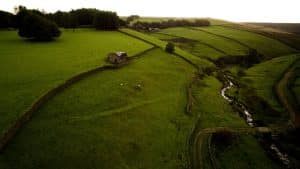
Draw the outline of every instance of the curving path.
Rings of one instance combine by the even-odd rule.
[[[244,127],[238,128],[233,128],[219,127],[215,127],[213,128],[206,128],[199,131],[195,134],[195,136],[192,141],[191,146],[191,152],[190,152],[192,157],[191,160],[192,169],[202,169],[205,162],[207,165],[207,161],[204,161],[202,153],[203,147],[204,149],[203,144],[205,140],[209,138],[211,134],[228,129],[235,133],[255,133],[257,130],[257,128]],[[209,155],[210,159],[210,166],[214,169],[216,169],[215,159],[213,158],[213,154],[211,154],[211,150]],[[209,147],[208,147],[209,149],[211,148]]]
[[[300,63],[300,58],[294,61],[284,73],[282,77],[275,87],[276,91],[276,95],[277,95],[280,102],[286,109],[289,112],[290,116],[292,122],[295,127],[299,127],[300,125],[300,112],[295,105],[294,103],[293,105],[293,100],[290,100],[288,96],[288,92],[290,92],[288,88],[288,84],[292,77],[293,77],[293,73],[295,66],[299,61]]]

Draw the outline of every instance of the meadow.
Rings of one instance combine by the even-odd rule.
[[[237,134],[236,134],[232,144],[230,146],[223,148],[218,147],[214,145],[213,147],[215,152],[215,156],[217,163],[217,167],[220,168],[241,169],[239,168],[248,169],[258,168],[263,169],[278,169],[283,168],[275,162],[270,159],[266,154],[265,150],[260,147],[262,146],[258,143],[256,138],[250,133],[239,133]]]
[[[196,81],[193,85],[192,88],[194,100],[194,106],[192,109],[193,114],[199,117],[199,128],[225,127],[235,127],[233,128],[242,127],[247,127],[246,123],[232,107],[228,103],[221,95],[220,92],[223,85],[218,79],[213,76],[208,76],[200,80]]]
[[[284,109],[280,104],[278,101],[274,92],[274,87],[278,82],[281,78],[284,72],[298,57],[298,55],[287,55],[289,56],[284,56],[275,58],[273,59],[254,66],[244,72],[247,74],[242,78],[243,83],[244,83],[254,89],[258,96],[262,97],[265,100],[275,109],[282,112]],[[273,68],[276,67],[276,69]]]
[[[0,134],[26,109],[30,106],[32,102],[45,92],[60,84],[69,78],[84,71],[101,66],[105,64],[106,55],[110,52],[115,51],[126,51],[130,56],[152,47],[148,44],[118,32],[101,32],[87,29],[79,30],[74,31],[64,31],[62,37],[53,42],[49,42],[41,43],[22,40],[18,36],[16,31],[0,31],[0,54],[1,58],[0,67],[0,89],[1,97],[0,112],[1,116],[0,121]]]
[[[173,43],[181,49],[187,51],[192,54],[201,58],[204,58],[214,60],[218,59],[218,58],[226,55],[227,54],[223,51],[219,49],[219,50],[213,46],[206,43],[201,42],[197,40],[190,39],[183,37],[171,35],[165,33],[159,32],[155,33],[151,33],[150,35],[160,39],[164,41],[172,42]]]
[[[249,49],[243,46],[238,43],[232,41],[228,41],[228,40],[221,37],[204,32],[188,28],[169,28],[161,31],[163,33],[165,33],[171,35],[185,38],[198,41],[203,44],[204,43],[214,47],[215,48],[224,52],[226,54],[220,54],[219,57],[226,55],[241,55],[245,54],[248,50]],[[210,53],[204,53],[201,55],[205,55],[206,57],[210,57]],[[201,48],[198,50],[201,51]]]
[[[139,168],[191,168],[191,161],[195,157],[190,150],[195,151],[202,159],[204,168],[214,168],[208,162],[212,159],[209,155],[212,146],[217,167],[226,169],[237,168],[279,168],[276,162],[270,158],[254,135],[254,131],[232,105],[221,96],[221,89],[227,84],[220,78],[227,70],[233,74],[233,80],[242,84],[230,90],[230,94],[235,95],[239,88],[250,88],[276,110],[282,113],[284,109],[274,94],[274,87],[282,77],[283,74],[299,56],[295,54],[296,50],[276,40],[255,33],[224,27],[228,22],[209,18],[212,25],[223,25],[204,27],[180,27],[164,29],[157,32],[142,33],[128,28],[122,28],[117,31],[97,31],[90,29],[63,30],[63,36],[54,41],[41,43],[23,40],[17,37],[17,31],[0,31],[0,86],[1,98],[0,112],[2,117],[0,121],[0,131],[3,132],[35,100],[44,93],[75,75],[97,67],[106,65],[107,54],[114,51],[125,51],[131,56],[155,47],[117,69],[104,70],[89,76],[63,90],[37,110],[30,121],[22,127],[0,155],[0,168],[10,169],[29,168],[35,169],[44,168],[107,168],[111,169],[124,168],[132,169]],[[224,69],[212,63],[223,56],[246,55],[251,47],[264,54],[266,60],[249,68],[238,65],[227,65]],[[236,132],[232,144],[222,149],[219,145],[212,145],[211,136],[220,127],[243,132]],[[299,93],[300,76],[295,76],[294,82],[290,84],[295,93]],[[176,44],[174,54],[165,52],[166,41]],[[139,21],[155,21],[166,20],[171,18],[140,18]],[[254,115],[256,121],[264,115]],[[196,141],[196,149],[194,149],[192,142]],[[203,130],[208,132],[202,135]]]
[[[251,48],[258,50],[258,52],[262,54],[267,58],[271,58],[273,57],[285,55],[297,52],[292,48],[274,39],[261,35],[245,31],[240,30],[236,30],[220,26],[210,26],[212,27],[198,28],[196,29],[202,30],[219,35],[227,37],[240,42]]]
[[[175,48],[174,54],[180,57],[181,57],[188,62],[192,64],[196,67],[201,68],[211,67],[215,67],[215,65],[211,62],[205,59],[201,58],[198,57],[186,51],[179,48]],[[164,50],[167,43],[149,35],[129,29],[121,29],[120,31],[131,36],[146,42],[158,47]]]
[[[193,127],[194,118],[185,115],[186,95],[186,86],[195,69],[180,58],[166,53],[158,48],[142,56],[123,68],[105,71],[92,76],[76,84],[60,94],[38,111],[29,124],[24,127],[19,134],[0,157],[0,166],[6,168],[134,168],[177,168],[187,163],[185,154],[188,137]]]

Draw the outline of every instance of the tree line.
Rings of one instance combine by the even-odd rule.
[[[42,41],[48,41],[60,36],[61,32],[60,33],[59,27],[68,28],[72,28],[74,29],[80,27],[93,27],[100,30],[115,30],[119,28],[119,26],[125,23],[125,21],[122,21],[118,16],[116,12],[107,11],[103,11],[95,9],[84,9],[72,10],[68,12],[64,12],[58,11],[54,13],[47,13],[37,10],[32,9],[28,9],[24,6],[20,6],[15,9],[15,15],[4,11],[0,11],[0,28],[14,28],[19,30],[18,34],[22,37]]]
[[[146,22],[138,21],[132,24],[132,28],[136,29],[137,30],[148,30],[163,29],[173,27],[179,27],[192,26],[197,27],[206,26],[210,26],[210,22],[208,20],[204,19],[196,19],[192,20],[186,19],[170,19],[166,21],[156,22]]]
[[[101,26],[104,29],[111,29],[109,28],[115,29],[119,27],[120,25],[124,25],[125,21],[121,20],[115,12],[98,10],[99,9],[85,8],[74,10],[67,12],[58,11],[54,13],[45,13],[45,12],[33,9],[28,9],[24,6],[20,6],[15,9],[15,14],[3,11],[0,11],[0,28],[19,28],[23,18],[24,14],[29,13],[27,12],[34,14],[39,15],[47,19],[56,23],[60,27],[66,28],[89,27],[95,27],[101,29]],[[101,23],[100,22],[100,18],[104,22],[102,26]]]
[[[203,19],[197,19],[193,20],[181,19],[176,20],[172,19],[166,21],[156,22],[144,22],[138,21],[132,24],[129,24],[140,17],[137,15],[132,15],[128,17],[124,20],[119,17],[116,12],[107,11],[103,11],[93,8],[85,8],[74,10],[67,12],[58,11],[54,13],[46,13],[46,12],[33,9],[28,9],[24,6],[20,6],[15,8],[15,14],[3,11],[0,11],[0,28],[14,28],[19,30],[19,34],[21,37],[38,40],[51,40],[54,38],[59,37],[61,33],[59,27],[67,28],[71,28],[74,30],[79,27],[92,27],[101,30],[117,30],[120,26],[125,27],[130,27],[137,30],[143,30],[145,31],[168,28],[171,27],[194,26],[210,26],[210,21]]]

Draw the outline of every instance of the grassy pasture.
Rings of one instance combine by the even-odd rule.
[[[81,168],[170,168],[179,168],[186,164],[186,158],[187,140],[195,122],[194,118],[185,114],[186,98],[186,86],[196,69],[176,56],[168,54],[159,48],[142,56],[121,69],[104,71],[94,75],[78,83],[66,90],[44,106],[20,132],[0,156],[0,168],[23,168]],[[140,83],[141,87],[137,87]]]
[[[226,100],[221,96],[220,92],[222,87],[222,83],[213,76],[208,76],[203,79],[195,82],[192,88],[194,100],[194,106],[192,110],[195,115],[199,116],[199,122],[200,128],[223,127],[247,127],[247,125],[237,112],[233,110]]]
[[[61,83],[72,76],[82,72],[105,64],[106,54],[113,51],[126,51],[130,55],[136,54],[151,47],[151,45],[117,32],[104,32],[84,29],[74,31],[64,31],[62,37],[52,42],[41,43],[26,41],[19,38],[16,31],[0,31],[0,91],[1,95],[0,100],[0,134],[11,123],[36,99],[43,93]]]
[[[287,32],[276,29],[259,26],[250,24],[227,24],[221,26],[226,27],[236,30],[241,30],[255,33],[278,40],[279,41],[298,50],[300,50],[300,36],[295,34],[287,33]]]
[[[174,54],[179,55],[190,62],[191,63],[197,66],[202,68],[207,67],[214,67],[214,64],[202,58],[200,58],[183,50],[182,50],[179,48],[175,48]],[[120,31],[125,33],[143,40],[155,45],[159,47],[164,50],[167,43],[158,39],[158,38],[152,36],[139,32],[129,29],[121,29]]]
[[[169,28],[161,31],[163,33],[169,34],[171,35],[183,37],[189,39],[196,40],[200,42],[208,44],[218,49],[223,51],[228,55],[244,55],[247,51],[249,49],[237,43],[232,41],[228,41],[227,39],[213,35],[203,32],[186,28]],[[210,56],[210,52],[204,55]],[[221,55],[221,54],[217,57],[224,56],[224,54]],[[203,50],[200,47],[199,51]],[[214,59],[214,57],[211,58]]]
[[[298,56],[296,55],[287,55],[289,56],[284,56],[275,58],[273,59],[254,66],[247,70],[246,72],[246,76],[242,78],[242,82],[251,87],[256,91],[257,95],[261,97],[265,100],[275,109],[279,111],[283,111],[282,107],[277,100],[274,92],[273,88],[280,79],[283,74],[284,71],[293,63]]]
[[[296,51],[288,46],[278,41],[259,34],[249,32],[240,30],[236,30],[220,26],[213,26],[209,27],[205,27],[197,28],[198,29],[207,31],[216,34],[231,38],[239,41],[248,46],[257,50],[268,58],[270,58],[276,56],[286,55],[288,54],[295,53]]]
[[[298,34],[300,34],[300,24],[298,23],[250,23],[248,24],[254,25],[258,25],[260,27],[268,28],[272,28],[288,32]]]
[[[278,169],[282,167],[280,167],[270,159],[266,153],[261,147],[257,141],[257,139],[251,134],[243,133],[239,133],[241,134],[237,134],[235,139],[234,139],[232,144],[228,147],[224,148],[218,148],[215,150],[217,162],[217,166],[218,168],[227,169],[252,169],[256,168],[263,169]]]
[[[181,38],[165,34],[159,33],[152,33],[151,35],[164,41],[168,41],[173,43],[177,46],[183,50],[187,51],[192,54],[201,58],[206,58],[210,59],[215,60],[220,57],[225,55],[224,52],[216,50],[213,46],[209,46],[205,43],[202,43],[198,41],[190,39],[185,38]]]

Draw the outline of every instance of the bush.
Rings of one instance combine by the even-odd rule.
[[[226,147],[232,144],[234,137],[234,135],[232,131],[228,129],[225,129],[218,131],[212,134],[212,142],[216,145],[220,147]]]
[[[249,50],[246,55],[240,55],[230,56],[225,56],[218,58],[214,63],[220,67],[224,67],[228,65],[234,65],[238,64],[239,65],[247,68],[252,66],[255,64],[260,63],[263,59],[263,55],[259,53],[258,52],[256,49],[249,49]]]
[[[39,15],[32,13],[29,12],[24,18],[18,32],[19,36],[26,38],[35,40],[40,41],[48,41],[53,40],[53,38],[59,37],[61,33],[57,25],[53,22]]]
[[[173,53],[175,51],[175,47],[174,44],[169,42],[166,46],[165,49],[165,51],[169,53]]]

